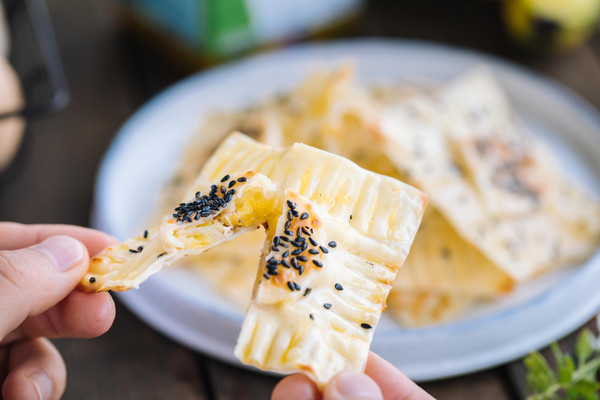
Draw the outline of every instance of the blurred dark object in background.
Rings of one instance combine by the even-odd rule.
[[[48,11],[44,0],[6,0],[1,3],[5,12],[6,31],[3,36],[6,40],[4,48],[8,56],[3,75],[7,79],[2,94],[8,97],[0,110],[0,143],[4,146],[0,154],[0,172],[8,167],[20,144],[24,121],[44,116],[64,108],[69,100],[69,90],[61,62]],[[19,45],[11,45],[10,38],[18,38]],[[12,72],[13,68],[16,76]]]

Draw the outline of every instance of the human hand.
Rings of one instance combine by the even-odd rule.
[[[433,400],[432,396],[427,393],[392,365],[374,353],[370,353],[364,374],[353,372],[343,372],[337,375],[327,384],[321,394],[315,384],[307,376],[300,374],[295,374],[287,377],[278,383],[273,392],[271,400],[411,400]]]
[[[73,290],[88,268],[89,254],[94,254],[115,241],[113,237],[91,229],[64,225],[25,225],[13,223],[0,223],[0,379],[3,399],[59,399],[66,387],[66,368],[58,351],[46,338],[70,337],[89,338],[103,334],[111,326],[115,313],[115,306],[109,293],[97,293],[91,294]]]

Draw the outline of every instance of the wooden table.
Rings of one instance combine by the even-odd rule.
[[[30,122],[23,151],[8,173],[0,176],[0,219],[28,223],[65,223],[88,225],[94,180],[100,160],[118,129],[137,108],[159,91],[190,73],[179,69],[139,44],[120,28],[108,4],[103,1],[52,0],[48,3],[72,94],[70,105],[65,110],[44,119]],[[55,341],[66,361],[70,378],[64,399],[267,399],[278,379],[231,366],[189,349],[163,336],[146,325],[124,307],[117,303],[117,317],[111,330],[100,338],[89,340],[64,339]],[[505,38],[498,15],[499,3],[486,1],[449,2],[444,0],[416,2],[371,1],[351,35],[419,38],[472,48],[505,57],[554,78],[571,88],[600,109],[600,38],[598,34],[585,46],[567,54],[550,58],[539,58],[517,51]],[[525,397],[525,380],[523,363],[517,362],[461,377],[426,383],[422,386],[439,399],[516,399]],[[573,348],[571,336],[560,343],[564,348]]]

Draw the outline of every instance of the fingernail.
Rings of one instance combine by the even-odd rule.
[[[52,383],[48,376],[44,372],[40,371],[36,371],[29,375],[29,378],[35,388],[40,400],[51,399],[53,389],[52,387]]]
[[[383,398],[381,391],[375,382],[365,374],[354,372],[341,372],[336,378],[336,388],[341,398],[346,399],[350,399],[379,400]]]
[[[81,243],[75,239],[67,236],[53,236],[32,247],[43,252],[49,256],[54,262],[56,269],[62,272],[69,270],[80,262],[84,255],[84,251]]]

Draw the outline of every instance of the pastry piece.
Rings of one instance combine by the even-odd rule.
[[[243,313],[247,310],[251,297],[254,283],[261,254],[262,247],[265,241],[265,231],[262,227],[256,230],[247,232],[208,250],[200,255],[187,257],[180,260],[177,265],[189,269],[195,273],[216,293],[224,299],[235,306]]]
[[[272,211],[275,198],[275,188],[264,176],[250,172],[232,176],[226,175],[212,185],[198,186],[200,190],[188,197],[189,201],[181,204],[175,208],[174,213],[162,222],[159,228],[153,228],[145,231],[143,235],[129,239],[120,244],[109,247],[91,259],[89,270],[80,283],[82,290],[92,292],[111,290],[122,291],[137,287],[151,275],[159,271],[162,267],[188,255],[199,254],[246,231],[257,229],[267,218],[267,214]]]
[[[397,106],[387,108],[382,115],[380,132],[386,154],[412,183],[428,194],[432,203],[464,239],[470,242],[490,260],[517,282],[529,279],[548,269],[582,261],[595,250],[600,240],[600,203],[561,176],[547,149],[526,131],[509,106],[506,97],[490,72],[484,69],[476,69],[450,84],[433,97],[417,96]]]
[[[514,282],[511,276],[499,268],[470,243],[461,238],[450,224],[439,212],[432,208],[428,208],[406,261],[396,277],[393,292],[397,290],[405,293],[430,292],[445,296],[437,296],[443,298],[452,298],[464,296],[481,300],[490,300],[508,292],[512,289]]]
[[[419,225],[426,201],[422,193],[394,179],[370,172],[343,158],[302,144],[296,144],[286,149],[273,148],[256,142],[241,134],[233,134],[225,140],[205,166],[198,181],[209,181],[226,170],[251,169],[268,177],[278,188],[285,189],[286,197],[279,199],[281,217],[267,225],[267,242],[249,310],[235,352],[242,361],[263,368],[282,372],[303,371],[319,384],[323,384],[336,373],[346,369],[361,370],[366,362],[372,332],[385,305],[385,299],[398,269],[403,263]],[[322,320],[309,330],[306,324],[326,316],[336,307],[329,320]],[[303,296],[309,286],[308,296]]]
[[[445,323],[456,319],[462,315],[481,299],[464,293],[458,293],[452,290],[438,292],[426,289],[398,288],[394,287],[388,297],[388,308],[386,314],[391,316],[404,326],[413,328],[417,327],[428,326]]]
[[[251,303],[234,352],[241,361],[265,369],[286,373],[303,371],[321,387],[337,373],[346,370],[363,371],[373,333],[385,305],[388,291],[411,243],[383,244],[380,238],[373,238],[352,228],[347,218],[339,219],[327,214],[317,202],[312,202],[292,189],[287,189],[281,215],[276,224],[270,227]],[[393,237],[393,230],[404,230],[413,234],[422,209],[409,205],[414,213],[406,215],[403,220],[394,219],[394,208],[388,208],[383,215],[374,217],[371,223],[385,225]],[[375,197],[393,194],[373,192]],[[388,216],[395,222],[390,226]]]

